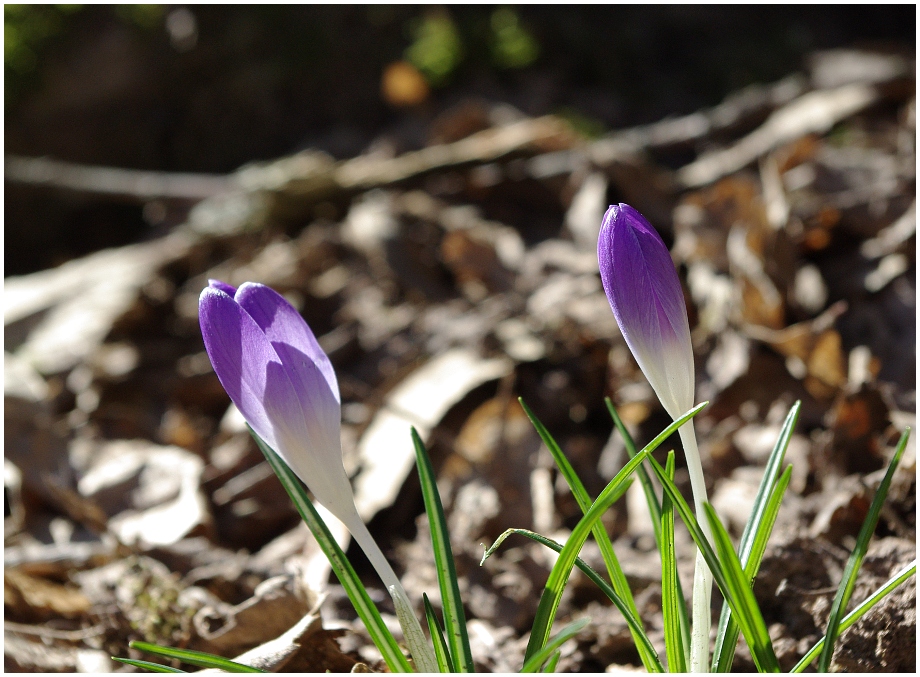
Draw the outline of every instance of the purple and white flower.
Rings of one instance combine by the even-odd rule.
[[[694,365],[686,306],[680,283],[671,257],[659,234],[643,216],[631,206],[623,203],[609,207],[604,217],[598,240],[598,260],[603,286],[614,315],[627,344],[667,412],[675,419],[694,406]]]

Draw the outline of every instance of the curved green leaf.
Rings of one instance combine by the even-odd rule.
[[[234,673],[260,673],[264,671],[217,656],[203,652],[167,647],[140,641],[133,641],[128,645],[132,648],[149,653],[179,660],[190,665],[221,670]]]
[[[416,430],[413,427],[411,433],[416,453],[417,467],[430,529],[436,569],[438,576],[444,620],[448,643],[453,663],[461,672],[475,672],[468,634],[465,615],[459,589],[458,580],[453,558],[446,521],[431,462],[423,443]]]
[[[623,467],[604,489],[572,532],[557,560],[551,572],[543,591],[525,654],[525,662],[545,646],[564,590],[578,554],[589,535],[594,525],[613,502],[613,497],[636,469],[649,455],[655,449],[680,427],[703,409],[707,403],[703,403],[693,408],[670,425]]]
[[[882,506],[887,495],[894,473],[906,447],[910,434],[910,428],[906,428],[899,441],[885,475],[878,488],[857,538],[856,546],[848,561],[839,587],[830,611],[824,646],[819,660],[818,671],[825,672],[829,670],[836,640],[839,633],[839,625],[855,585],[856,578],[879,518]]]

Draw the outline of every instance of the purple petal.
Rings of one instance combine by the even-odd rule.
[[[260,327],[280,359],[293,387],[306,434],[289,442],[290,453],[284,458],[305,482],[320,502],[344,520],[345,511],[354,509],[350,487],[342,462],[340,433],[341,411],[338,386],[332,365],[307,324],[295,309],[278,293],[264,285],[246,282],[237,291],[236,300]]]
[[[305,363],[299,356],[306,356],[308,362],[316,366],[327,385],[321,390],[329,390],[337,403],[340,403],[340,395],[334,368],[306,322],[294,307],[282,296],[269,287],[257,283],[245,282],[235,294],[236,301],[248,312],[263,330],[285,364],[296,370]]]
[[[209,279],[208,282],[209,284],[209,288],[221,290],[233,298],[236,293],[236,288],[228,284],[218,280],[213,279]]]
[[[299,400],[306,427],[315,440],[314,446],[329,450],[330,455],[336,455],[341,466],[340,429],[341,413],[338,387],[333,367],[307,324],[297,311],[279,294],[269,287],[257,283],[245,282],[237,291],[236,300],[261,328],[284,365]],[[314,449],[310,453],[319,453]]]
[[[264,285],[244,283],[232,298],[219,288],[209,287],[202,292],[200,303],[200,320],[208,354],[223,386],[255,432],[271,446],[308,487],[322,504],[347,525],[357,519],[351,487],[342,463],[340,432],[340,409],[337,386],[333,393],[327,376],[313,360],[326,365],[335,386],[335,377],[332,368],[303,319],[280,295]]]
[[[255,431],[269,444],[275,442],[273,430],[262,402],[262,395],[265,390],[265,377],[267,364],[273,360],[281,362],[263,336],[261,340],[256,335],[262,332],[223,289],[213,283],[202,291],[199,300],[199,321],[206,350],[215,372],[228,395]]]
[[[302,428],[302,416],[297,409],[297,397],[289,379],[285,376],[282,362],[258,325],[235,300],[219,288],[209,287],[202,291],[199,302],[199,318],[206,350],[219,380],[231,399],[257,434],[274,448],[278,450],[279,438],[278,420],[292,421],[289,425]]]
[[[658,233],[640,213],[628,205],[621,204],[610,207],[605,215],[598,243],[598,259],[604,289],[624,338],[665,407],[675,417],[693,405],[693,360],[685,302],[678,277],[667,248]]]

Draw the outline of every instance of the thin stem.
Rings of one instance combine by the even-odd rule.
[[[437,660],[432,647],[427,642],[418,619],[409,604],[408,597],[401,583],[373,537],[356,512],[346,525],[376,571],[393,599],[399,622],[417,668],[421,672],[439,672]]]
[[[709,668],[709,637],[711,625],[711,613],[710,608],[713,577],[701,553],[697,551],[694,579],[692,611],[691,653],[690,672],[707,672]],[[712,543],[712,534],[703,506],[708,500],[704,476],[692,420],[681,427],[679,431],[685,453],[697,519],[706,538]]]

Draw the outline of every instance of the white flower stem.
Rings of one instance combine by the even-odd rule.
[[[690,672],[709,672],[709,637],[711,625],[711,601],[712,575],[700,551],[698,549],[695,567],[692,601],[691,655]],[[702,505],[708,501],[706,487],[692,419],[679,428],[681,440],[684,448],[694,501],[697,520],[702,531],[708,540],[712,543],[712,533]]]
[[[356,512],[354,516],[346,525],[358,544],[366,555],[393,599],[397,616],[407,644],[419,672],[440,672],[433,649],[427,641],[417,617],[411,608],[404,588],[376,542]]]

